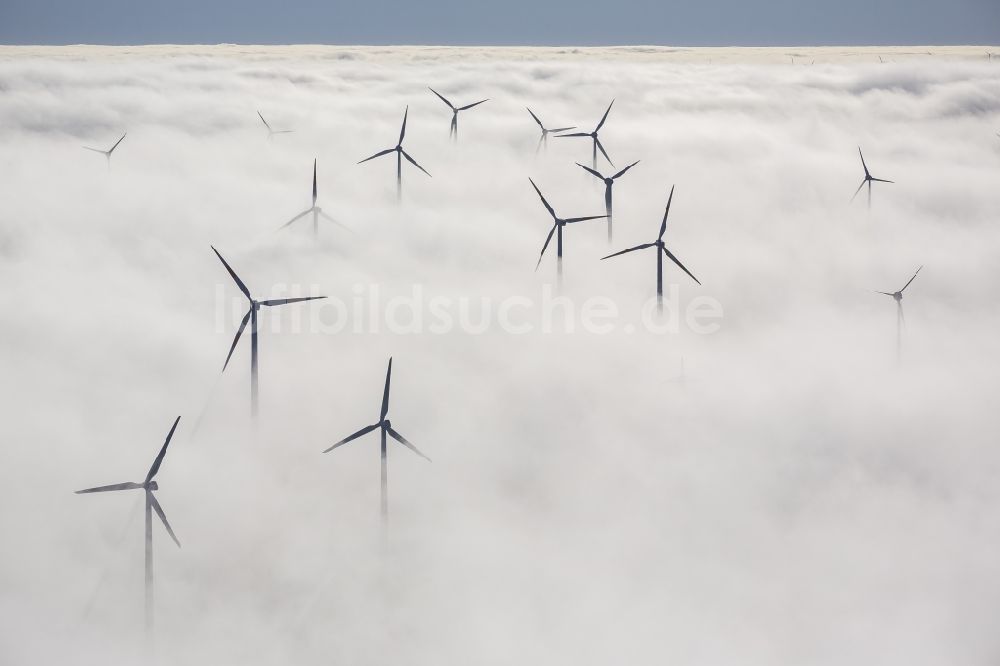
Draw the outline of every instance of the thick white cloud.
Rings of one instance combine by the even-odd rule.
[[[0,516],[6,537],[0,570],[0,652],[9,663],[130,663],[141,647],[142,501],[135,495],[73,496],[75,488],[142,478],[174,416],[184,417],[160,476],[160,498],[184,546],[179,551],[155,528],[159,655],[165,663],[576,663],[987,663],[1000,651],[991,620],[1000,605],[997,393],[1000,173],[1000,68],[979,49],[813,50],[528,49],[157,47],[106,49],[0,48],[0,297],[5,445],[0,450]],[[725,310],[716,334],[626,332],[656,288],[651,251],[599,262],[609,250],[600,220],[567,228],[564,295],[580,308],[589,297],[607,297],[621,313],[610,333],[511,334],[496,322],[496,307],[512,295],[538,304],[555,275],[554,254],[532,272],[549,223],[527,177],[567,216],[602,213],[602,185],[572,163],[590,159],[586,141],[554,138],[536,158],[537,130],[524,108],[528,104],[548,123],[592,127],[612,97],[617,100],[601,137],[617,165],[642,161],[616,184],[616,249],[654,239],[671,184],[677,184],[666,240],[704,287],[667,268],[682,307],[708,296]],[[430,333],[406,334],[354,330],[353,300],[376,285],[383,303],[419,288],[425,297],[468,298],[475,320],[485,298],[495,309],[485,332]],[[322,302],[262,313],[262,415],[256,432],[248,420],[248,341],[243,341],[225,375],[218,375],[243,305],[208,245],[214,244],[261,298],[315,290],[347,304],[348,327],[332,333],[333,306]],[[394,355],[392,423],[435,461],[429,465],[396,445],[390,449],[390,540],[382,549],[378,527],[378,452],[374,435],[325,456],[319,450],[375,418],[386,360]],[[392,159],[354,163],[395,142],[404,106],[411,108],[406,148],[434,177],[404,165],[404,202],[396,206]],[[315,243],[306,220],[280,234],[273,230],[308,205],[312,159],[319,158],[320,206],[355,230],[353,235],[324,224]],[[907,292],[902,365],[896,366],[894,304],[871,290],[894,291],[922,264],[923,271]],[[491,99],[460,117],[458,145],[447,143],[449,115],[428,84],[459,103]],[[871,212],[849,197],[860,181],[859,143],[877,177]],[[111,169],[80,145],[109,145],[127,129]],[[296,130],[268,142],[257,109],[275,125]],[[514,321],[538,323],[538,308],[512,310]],[[684,358],[687,382],[674,382]]]

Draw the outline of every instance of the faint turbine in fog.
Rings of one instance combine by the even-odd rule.
[[[408,105],[405,111],[398,142],[394,148],[383,150],[357,163],[360,164],[376,158],[382,156],[395,152],[397,164],[397,200],[401,199],[401,170],[402,158],[404,158],[419,169],[429,176],[432,176],[421,166],[402,148],[402,144],[406,130],[408,111]]]
[[[598,124],[592,132],[581,132],[559,135],[559,138],[572,137],[588,137],[592,139],[592,168],[597,169],[597,159],[596,157],[598,148],[609,164],[614,165],[600,141],[598,133],[606,121],[608,115],[615,100],[613,99]]]
[[[457,141],[458,124],[457,121],[459,112],[467,110],[479,105],[489,100],[485,99],[460,107],[456,107],[447,99],[432,88],[427,88],[432,92],[446,104],[452,110],[452,116],[449,134],[450,138]]]
[[[612,243],[612,227],[613,221],[612,198],[612,187],[615,180],[623,175],[630,169],[640,162],[636,161],[609,177],[605,177],[595,169],[590,168],[578,163],[577,165],[603,181],[605,185],[605,202],[607,221],[608,243]]]
[[[349,228],[324,212],[321,207],[316,205],[317,197],[317,162],[314,158],[314,165],[312,187],[312,206],[294,217],[279,228],[279,230],[287,227],[299,219],[311,213],[312,217],[314,236],[318,236],[318,220],[320,217],[349,231]]]
[[[867,166],[860,148],[859,146],[859,155],[860,155],[865,175],[863,180],[852,197],[851,201],[853,202],[857,195],[867,183],[868,188],[867,195],[868,208],[870,209],[871,205],[871,183],[876,182],[893,183],[893,181],[875,178],[871,175]]]
[[[550,129],[545,128],[545,127],[541,121],[531,109],[526,107],[527,110],[531,116],[538,125],[541,131],[540,137],[536,149],[536,155],[543,145],[547,146],[547,138],[550,133],[555,133],[567,131],[575,128],[575,126]]]
[[[100,149],[84,146],[84,148],[91,151],[100,153],[105,155],[107,162],[107,167],[110,171],[110,162],[111,156],[113,152],[124,139],[128,133],[126,131],[113,146],[107,150]]]
[[[922,264],[907,283],[898,291],[890,293],[890,292],[877,291],[875,292],[892,297],[896,303],[897,307],[897,362],[901,354],[901,329],[904,323],[904,318],[902,304],[903,292],[913,281],[922,268]]]
[[[540,254],[536,267],[536,272],[540,264],[541,260],[552,238],[553,234],[557,234],[557,277],[560,283],[562,279],[563,232],[563,227],[567,224],[596,219],[602,219],[607,216],[592,216],[562,219],[558,217],[553,208],[547,201],[533,180],[529,178],[530,182],[540,198],[543,205],[551,216],[553,220],[553,226],[548,234]]]
[[[258,351],[257,314],[260,306],[276,306],[298,302],[327,298],[323,296],[316,296],[266,300],[258,301],[253,298],[248,288],[237,275],[218,251],[213,246],[212,249],[220,260],[240,290],[250,302],[250,308],[244,317],[234,338],[223,368],[223,373],[248,322],[251,322],[251,414],[256,418],[258,411]]]
[[[267,122],[258,109],[257,113],[268,132],[268,140],[270,141],[274,135],[288,133],[292,133],[294,130],[273,130],[268,122]]]
[[[147,632],[152,631],[154,614],[153,563],[152,538],[152,512],[155,511],[169,535],[179,548],[180,544],[169,523],[161,506],[153,493],[160,488],[154,478],[159,470],[172,437],[180,419],[178,415],[167,435],[166,439],[142,483],[129,482],[97,487],[76,491],[76,494],[80,494],[138,489],[144,490],[145,498],[145,624]]]
[[[392,359],[390,356],[386,375],[379,419],[375,424],[367,426],[341,440],[322,452],[328,452],[379,428],[381,441],[381,479],[380,510],[383,527],[387,522],[388,511],[387,484],[387,435],[429,462],[431,460],[404,437],[392,428],[391,422],[387,417],[389,406],[390,383],[392,366]]]
[[[679,267],[697,283],[702,284],[666,247],[663,238],[665,231],[674,189],[672,185],[668,201],[656,241],[636,246],[602,257],[602,260],[621,255],[638,250],[655,247],[657,256],[657,303],[658,311],[662,312],[663,302],[663,266],[662,259],[664,254]]]

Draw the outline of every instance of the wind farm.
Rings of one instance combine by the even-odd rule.
[[[0,513],[11,539],[1,558],[2,662],[275,664],[504,661],[740,663],[990,663],[995,466],[996,272],[1000,120],[991,104],[1000,79],[996,47],[443,47],[216,45],[0,48],[0,172],[0,255],[6,445],[0,453]],[[108,148],[127,130],[108,175],[87,147]],[[274,14],[334,30],[316,15]],[[423,6],[395,22],[437,17]]]

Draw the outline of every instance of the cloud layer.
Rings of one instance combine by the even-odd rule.
[[[9,663],[130,663],[142,650],[142,510],[138,495],[74,496],[73,489],[142,478],[175,415],[184,415],[160,475],[160,499],[184,547],[178,551],[156,525],[157,653],[164,663],[553,663],[989,663],[1000,653],[991,620],[1000,605],[997,393],[1000,173],[1000,66],[972,48],[937,52],[806,50],[208,48],[0,49],[0,297],[5,443],[0,454],[0,519],[8,537],[0,569],[0,652]],[[591,128],[612,98],[616,100],[601,138],[617,166],[642,161],[615,185],[615,242],[610,247],[600,220],[567,228],[562,295],[576,306],[604,296],[620,311],[612,331],[511,334],[494,320],[480,332],[319,331],[308,304],[262,313],[260,423],[248,421],[249,348],[243,341],[225,375],[218,374],[240,317],[238,292],[208,247],[215,244],[260,298],[316,291],[350,304],[376,286],[383,302],[412,294],[469,301],[471,316],[514,295],[538,303],[555,279],[554,255],[533,269],[550,223],[527,178],[566,216],[602,214],[603,187],[573,162],[590,163],[586,141],[552,138],[539,156],[529,106],[548,124]],[[654,240],[671,185],[677,185],[665,240],[705,286],[667,268],[682,307],[703,296],[722,304],[724,316],[715,334],[628,332],[656,288],[652,253],[597,261],[613,250]],[[384,545],[378,527],[378,452],[374,435],[322,456],[321,449],[376,418],[386,360],[394,356],[392,424],[435,460],[429,465],[400,447],[390,448],[390,534]],[[407,149],[434,177],[403,166],[404,202],[396,205],[392,159],[355,162],[394,144],[408,104]],[[318,159],[319,204],[355,233],[324,225],[314,241],[308,221],[278,234],[275,229],[310,204],[312,159]],[[896,313],[889,298],[921,264],[924,270],[906,293],[902,362],[896,364]],[[491,98],[459,118],[459,143],[448,143],[449,113],[427,85],[460,104]],[[859,144],[874,175],[896,181],[848,203],[861,178]],[[127,130],[110,169],[81,145],[108,146]],[[268,141],[257,110],[275,126],[296,130]]]

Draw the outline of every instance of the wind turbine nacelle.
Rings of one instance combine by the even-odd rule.
[[[388,429],[391,428],[391,422],[389,419],[385,419],[382,423],[384,429]]]
[[[150,481],[146,486],[147,489],[153,491],[158,490],[158,483],[154,480],[155,481]]]

